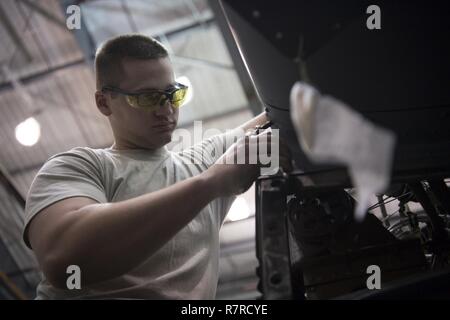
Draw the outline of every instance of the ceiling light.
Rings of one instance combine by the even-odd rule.
[[[29,117],[24,121],[18,124],[15,129],[15,136],[19,143],[25,146],[31,146],[37,143],[40,137],[41,131],[39,122],[33,117]]]

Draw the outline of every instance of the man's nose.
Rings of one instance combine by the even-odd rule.
[[[173,105],[171,104],[169,99],[166,99],[166,101],[160,107],[155,110],[155,115],[160,116],[165,116],[173,114],[175,112],[174,109]]]

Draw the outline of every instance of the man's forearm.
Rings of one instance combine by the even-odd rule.
[[[65,286],[65,271],[68,265],[78,265],[82,273],[82,285],[87,285],[114,278],[127,272],[143,262],[165,244],[181,229],[187,224],[211,201],[219,195],[212,179],[209,174],[205,173],[198,176],[187,179],[161,190],[140,196],[129,200],[113,203],[88,205],[70,214],[68,219],[64,222],[65,226],[62,238],[58,239],[59,245],[58,263],[54,266],[53,275],[57,274],[57,278],[53,281],[60,286]]]

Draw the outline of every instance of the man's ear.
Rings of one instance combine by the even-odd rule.
[[[109,106],[107,98],[103,92],[98,90],[98,91],[95,92],[95,99],[97,107],[101,113],[105,115],[106,116],[110,116],[112,113],[112,111],[110,107]]]

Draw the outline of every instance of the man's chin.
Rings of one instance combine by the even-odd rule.
[[[172,132],[163,132],[165,133],[161,134],[163,145],[165,145],[171,142],[172,140]]]
[[[172,141],[172,137],[173,131],[164,131],[160,132],[156,132],[153,137],[157,139],[153,139],[152,143],[150,143],[154,145],[158,148],[162,147]],[[157,141],[154,140],[158,139],[157,140]]]

